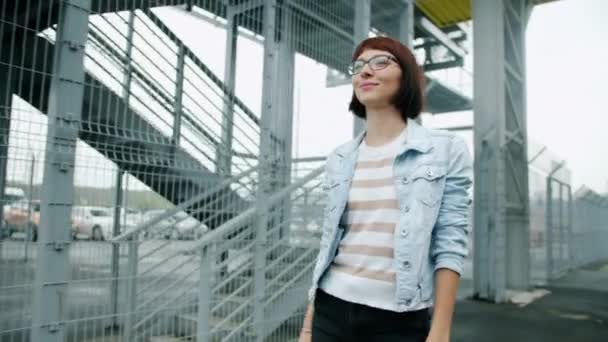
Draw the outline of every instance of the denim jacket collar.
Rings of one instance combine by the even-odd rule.
[[[408,118],[406,127],[407,133],[406,141],[403,149],[400,154],[402,154],[410,150],[415,150],[422,153],[428,153],[433,147],[431,138],[428,131],[414,120]],[[366,131],[362,131],[353,139],[336,150],[336,154],[341,157],[348,157],[352,154],[357,151],[360,144],[365,136]]]

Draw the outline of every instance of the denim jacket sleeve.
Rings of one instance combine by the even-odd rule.
[[[323,252],[323,248],[329,244],[330,237],[330,233],[329,229],[323,229],[326,227],[322,227],[322,234],[320,240],[320,245],[319,252],[316,259],[315,264],[313,275],[313,282],[312,286],[308,289],[308,299],[310,303],[314,302],[316,289],[315,278],[314,280],[316,274],[319,273],[319,269],[322,265],[321,254]],[[333,160],[334,151],[328,155],[325,163],[321,186],[324,193],[325,200],[324,215],[325,217],[325,213],[328,209],[327,191],[326,190],[329,183],[329,174],[331,169],[330,165]],[[325,222],[322,223],[325,225]]]
[[[469,214],[469,208],[472,202],[469,193],[472,183],[473,172],[472,159],[464,140],[457,136],[452,136],[450,144],[449,160],[447,164],[446,182],[437,220],[431,238],[431,257],[434,262],[434,271],[443,268],[451,269],[462,276],[464,260],[468,254]]]

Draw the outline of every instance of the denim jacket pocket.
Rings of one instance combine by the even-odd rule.
[[[430,207],[436,207],[439,203],[442,197],[444,188],[446,171],[445,167],[434,165],[422,165],[414,170],[411,176],[412,181],[414,184],[414,196],[420,200],[421,202]]]

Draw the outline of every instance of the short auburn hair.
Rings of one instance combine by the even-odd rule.
[[[417,63],[416,59],[410,49],[400,42],[391,38],[382,36],[369,38],[362,41],[355,50],[352,57],[353,63],[366,50],[372,49],[385,51],[390,53],[397,59],[402,71],[402,76],[399,89],[392,100],[391,103],[401,112],[404,122],[407,122],[407,118],[415,119],[419,116],[424,107],[424,99],[425,79],[423,71]],[[352,98],[348,109],[356,116],[361,118],[366,119],[366,108],[357,98],[353,89]]]

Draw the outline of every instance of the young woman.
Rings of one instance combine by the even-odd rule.
[[[334,150],[327,158],[324,186],[327,196],[320,250],[314,272],[309,304],[299,341],[327,342],[380,341],[384,342],[399,341],[448,342],[459,279],[463,271],[463,261],[467,254],[468,208],[471,202],[468,191],[472,184],[472,164],[470,155],[463,140],[449,132],[426,129],[415,121],[423,108],[424,76],[410,50],[397,41],[386,37],[375,37],[363,41],[354,52],[350,70],[354,92],[349,108],[356,116],[365,119],[365,130],[358,137]]]

